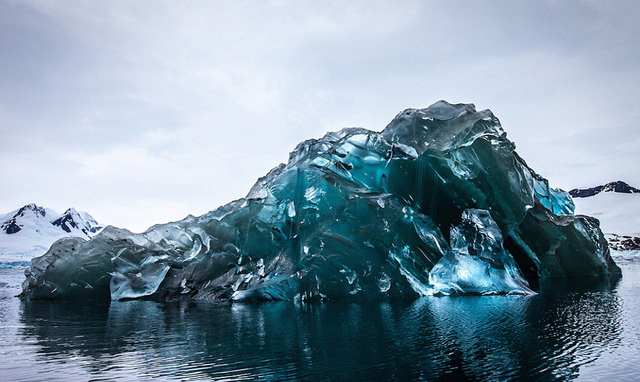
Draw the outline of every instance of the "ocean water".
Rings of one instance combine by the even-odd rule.
[[[640,257],[632,255],[617,259],[625,277],[612,287],[580,285],[552,288],[534,296],[450,297],[429,297],[406,301],[334,302],[309,304],[279,303],[254,304],[160,303],[145,301],[114,302],[110,304],[46,302],[24,303],[14,297],[20,290],[22,270],[0,268],[0,381],[213,380],[218,381],[269,380],[351,381],[356,380],[408,381],[487,380],[565,380],[640,381]]]

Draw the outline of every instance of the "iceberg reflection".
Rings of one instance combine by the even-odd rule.
[[[39,302],[25,303],[21,316],[23,341],[37,345],[36,361],[33,370],[52,370],[70,380],[125,377],[132,378],[258,380],[337,380],[354,379],[415,380],[479,379],[484,380],[517,378],[546,380],[571,379],[577,376],[581,366],[598,358],[604,350],[621,342],[621,304],[618,295],[608,290],[589,290],[580,292],[542,293],[534,296],[448,297],[361,303],[343,302],[300,304],[280,302],[263,304],[159,303],[151,301],[114,302],[110,305]]]

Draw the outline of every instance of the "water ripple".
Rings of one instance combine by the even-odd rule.
[[[288,381],[299,380],[567,380],[640,380],[636,365],[640,362],[640,263],[629,263],[622,268],[626,275],[616,289],[572,288],[541,293],[535,296],[451,297],[427,297],[412,301],[310,304],[271,303],[259,305],[183,303],[163,304],[147,301],[116,302],[109,305],[68,303],[22,303],[6,294],[0,296],[0,358],[11,361],[0,365],[0,379],[22,381],[42,379],[66,381],[151,380],[223,380],[227,381],[268,380]]]

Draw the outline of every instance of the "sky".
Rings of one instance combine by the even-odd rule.
[[[640,187],[640,2],[636,1],[328,1],[22,1],[0,0],[0,214],[9,212],[31,202],[62,212],[70,206],[89,212],[97,221],[141,232],[151,225],[202,214],[246,194],[256,179],[286,159],[298,142],[346,127],[358,126],[380,131],[405,108],[423,108],[441,99],[454,103],[474,103],[478,109],[492,109],[526,163],[556,186],[566,189],[596,185],[619,179]]]

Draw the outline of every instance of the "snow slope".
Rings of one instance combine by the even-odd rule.
[[[592,216],[600,220],[602,231],[606,234],[611,234],[640,237],[640,194],[636,193],[601,192],[593,196],[584,198],[573,198],[576,208],[576,214],[580,214]]]
[[[65,237],[79,237],[87,239],[95,235],[103,228],[87,212],[79,212],[71,208],[60,214],[48,208],[44,208],[33,204],[29,204],[21,208],[0,216],[0,267],[25,266],[32,258],[43,255],[49,248],[53,242]]]

